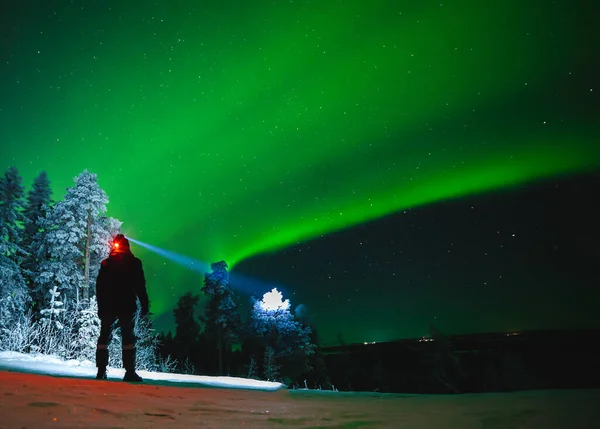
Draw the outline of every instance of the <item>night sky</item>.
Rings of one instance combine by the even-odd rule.
[[[124,222],[122,231],[132,238],[208,263],[224,259],[258,296],[275,284],[285,291],[293,307],[302,303],[325,343],[386,340],[427,335],[429,323],[448,333],[460,333],[548,328],[600,327],[597,309],[600,305],[599,244],[597,197],[600,186],[600,38],[597,2],[560,0],[454,1],[353,0],[285,1],[159,1],[3,1],[0,10],[0,168],[17,167],[29,189],[37,173],[47,171],[57,199],[84,168],[98,174],[100,185],[109,195],[108,214]],[[171,327],[171,311],[177,297],[189,290],[200,294],[201,275],[136,245],[132,249],[144,262],[152,305],[159,328]]]

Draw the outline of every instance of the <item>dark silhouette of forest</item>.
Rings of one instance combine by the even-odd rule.
[[[310,330],[311,353],[301,349],[284,354],[273,354],[273,347],[279,339],[272,335],[268,341],[250,328],[251,313],[236,315],[241,325],[248,327],[238,331],[235,340],[220,344],[214,326],[198,306],[200,298],[189,293],[181,297],[174,311],[176,326],[175,334],[161,334],[159,351],[164,359],[169,355],[177,359],[179,371],[211,375],[226,375],[264,379],[275,379],[283,382],[290,388],[302,388],[347,391],[366,391],[388,393],[452,393],[497,392],[538,389],[600,388],[600,370],[597,365],[600,355],[595,346],[600,339],[600,331],[543,331],[462,335],[446,335],[434,326],[430,326],[430,336],[426,338],[400,340],[391,342],[360,344],[342,344],[331,347],[321,347],[315,329]]]

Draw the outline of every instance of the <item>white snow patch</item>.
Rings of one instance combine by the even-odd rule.
[[[39,355],[31,355],[9,351],[0,352],[0,369],[29,373],[82,378],[94,378],[96,374],[95,364],[87,360],[82,362],[75,360],[64,361],[55,356]],[[146,380],[167,382],[209,387],[244,389],[271,391],[279,390],[285,386],[280,383],[235,377],[219,376],[207,376],[138,371],[139,375]],[[123,379],[125,369],[109,367],[107,373],[109,379]]]

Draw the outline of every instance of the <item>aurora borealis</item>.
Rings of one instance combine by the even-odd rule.
[[[272,283],[281,283],[313,312],[325,339],[333,342],[337,331],[344,331],[344,316],[353,320],[343,338],[368,341],[361,332],[386,331],[376,340],[422,334],[427,321],[411,324],[397,317],[396,301],[401,301],[404,314],[424,307],[422,298],[414,298],[417,280],[398,282],[406,262],[398,255],[389,276],[377,277],[377,285],[365,284],[364,267],[344,254],[368,236],[370,228],[381,237],[381,224],[407,210],[438,210],[440,218],[456,198],[486,199],[498,193],[515,192],[537,181],[592,173],[600,168],[599,114],[597,5],[590,1],[510,1],[492,3],[470,0],[432,2],[339,0],[311,1],[19,1],[1,7],[0,22],[3,43],[0,70],[0,152],[3,170],[15,164],[28,186],[39,171],[47,171],[58,199],[83,168],[96,173],[110,200],[109,215],[124,221],[123,232],[133,238],[203,261],[225,260],[236,269]],[[149,283],[154,314],[168,314],[179,294],[201,287],[198,276],[140,248]],[[345,309],[348,294],[357,290],[380,290],[365,311],[378,315],[355,327],[351,310]],[[313,256],[332,266],[311,276],[313,260],[299,264],[297,250],[304,246],[327,249],[325,254]],[[347,272],[346,286],[329,286],[330,272]],[[383,257],[380,245],[364,257],[374,264]],[[331,313],[323,303],[332,293],[340,299]],[[507,313],[497,324],[481,321],[485,327],[510,326]],[[394,221],[390,236],[409,225]],[[440,291],[456,288],[439,279]],[[422,272],[437,270],[423,262]],[[430,321],[432,314],[413,314]],[[442,240],[429,234],[432,244]]]

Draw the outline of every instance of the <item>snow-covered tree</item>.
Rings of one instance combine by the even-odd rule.
[[[42,318],[41,320],[43,325],[52,327],[62,331],[63,325],[61,321],[62,317],[61,316],[64,311],[65,311],[63,303],[60,299],[60,291],[58,291],[58,286],[55,284],[49,293],[50,298],[48,307],[40,311]]]
[[[0,179],[0,329],[8,329],[13,316],[17,317],[23,313],[28,299],[28,291],[22,271],[21,265],[27,253],[22,247],[22,229],[25,219],[23,214],[24,196],[24,189],[22,185],[22,180],[15,167],[11,167]]]
[[[45,217],[47,210],[51,205],[51,197],[52,193],[49,180],[46,172],[42,171],[35,179],[32,187],[27,194],[27,200],[24,212],[25,222],[25,241],[31,243],[39,228],[38,223],[38,219]]]
[[[263,367],[265,377],[279,369],[279,360],[288,358],[293,354],[300,354],[306,358],[314,353],[315,347],[311,340],[311,330],[309,326],[303,326],[290,311],[290,303],[288,299],[284,300],[282,294],[277,289],[273,289],[269,292],[264,294],[262,300],[255,300],[252,308],[250,329],[257,336],[262,339],[265,349],[265,362],[269,362],[271,368]],[[274,354],[267,359],[267,353]]]
[[[264,361],[263,368],[264,378],[268,381],[276,381],[279,377],[279,371],[281,367],[276,361],[275,351],[271,346],[267,346],[265,350],[264,357]]]
[[[139,308],[136,313],[134,334],[137,339],[136,344],[136,368],[143,370],[147,370],[151,371],[157,369],[159,358],[158,353],[159,340],[158,335],[153,326],[152,318],[142,316]]]
[[[16,312],[13,308],[12,297],[8,294],[3,293],[0,297],[0,345],[4,346],[11,331]]]
[[[26,219],[23,213],[25,200],[23,195],[25,195],[21,177],[15,167],[10,167],[0,179],[0,254],[11,256],[17,255],[22,256],[24,252],[20,247],[22,239],[22,228]]]
[[[79,360],[85,360],[94,361],[98,337],[100,332],[100,320],[97,313],[98,311],[96,297],[92,296],[87,303],[83,303],[82,308],[78,309],[77,313],[78,319],[78,327],[74,342],[75,349]]]
[[[241,320],[230,284],[227,270],[228,266],[225,260],[211,264],[212,273],[205,273],[204,284],[201,290],[209,297],[205,312],[206,326],[206,331],[212,336],[216,344],[218,353],[218,373],[223,375],[223,369],[224,353],[230,353],[232,344],[239,339],[239,335],[241,324]]]
[[[103,218],[108,200],[105,193],[97,184],[97,175],[84,171],[74,179],[75,185],[67,189],[64,200],[57,202],[48,212],[46,216],[40,223],[40,228],[44,230],[35,246],[38,252],[37,257],[41,260],[36,279],[36,291],[43,290],[56,285],[76,302],[89,299],[90,272],[94,272],[102,257],[108,255],[112,230],[119,221]],[[95,253],[94,262],[91,261]]]
[[[41,172],[34,180],[33,187],[28,193],[24,214],[26,219],[25,224],[23,242],[23,247],[28,253],[22,265],[23,269],[23,275],[30,292],[31,303],[31,307],[34,312],[38,312],[43,305],[45,295],[35,293],[34,288],[34,277],[38,270],[40,261],[34,244],[36,237],[44,232],[40,227],[40,223],[45,217],[48,210],[52,203],[51,198],[52,193],[49,180],[46,172]]]

